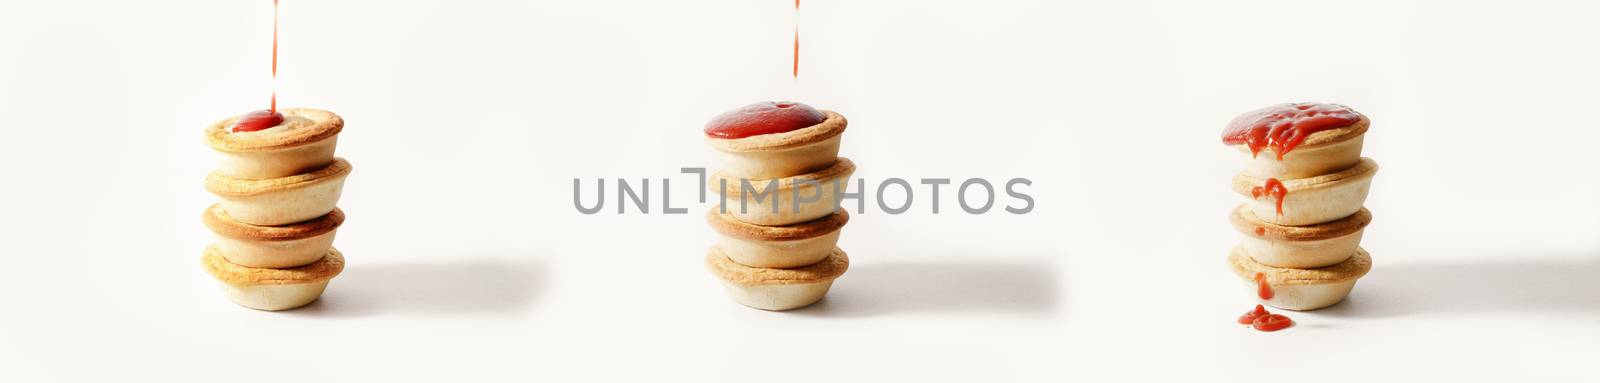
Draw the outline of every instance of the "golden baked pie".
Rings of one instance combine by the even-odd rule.
[[[324,216],[303,222],[284,226],[261,226],[242,223],[231,218],[218,204],[211,207],[202,215],[203,222],[215,235],[218,252],[231,263],[246,267],[261,268],[289,268],[301,266],[315,262],[322,258],[333,244],[337,228],[346,220],[343,212],[337,208]]]
[[[825,119],[814,125],[794,130],[777,133],[761,134],[737,138],[706,137],[706,142],[720,154],[723,166],[721,172],[731,178],[758,179],[762,180],[788,177],[822,170],[832,165],[838,153],[842,135],[848,124],[846,119],[835,111],[820,111]]]
[[[765,310],[780,311],[804,307],[819,301],[827,293],[833,282],[848,269],[849,263],[846,253],[835,247],[829,257],[822,261],[805,267],[784,269],[750,267],[732,261],[717,248],[713,246],[706,258],[707,268],[722,281],[733,300],[747,306]]]
[[[1250,199],[1246,204],[1257,218],[1277,225],[1292,226],[1313,225],[1337,220],[1347,217],[1361,209],[1368,194],[1372,179],[1378,169],[1376,162],[1369,158],[1361,158],[1357,165],[1337,172],[1306,178],[1280,181],[1284,194],[1280,204],[1273,194],[1259,192],[1259,188],[1268,183],[1268,179],[1257,178],[1246,172],[1241,172],[1233,178],[1231,186],[1234,191]]]
[[[1345,261],[1326,267],[1307,269],[1273,267],[1254,261],[1241,244],[1232,249],[1228,258],[1232,271],[1245,282],[1254,296],[1258,288],[1255,274],[1260,273],[1274,292],[1271,298],[1259,300],[1264,304],[1283,309],[1302,311],[1323,308],[1338,303],[1348,295],[1358,279],[1367,274],[1373,265],[1370,254],[1360,247]]]
[[[780,226],[764,226],[745,223],[716,206],[708,211],[706,219],[709,224],[719,235],[718,248],[733,261],[748,266],[762,268],[790,268],[810,265],[826,259],[832,252],[849,217],[848,213],[842,209],[822,218],[797,224]]]
[[[220,206],[231,218],[239,222],[260,226],[279,226],[307,221],[326,215],[333,210],[341,195],[344,183],[352,168],[348,162],[341,158],[336,158],[331,164],[313,172],[272,179],[258,180],[239,179],[227,176],[219,172],[212,173],[205,182],[206,189],[221,198]]]
[[[253,268],[229,263],[214,246],[207,248],[202,259],[206,271],[220,282],[226,296],[238,305],[260,310],[273,311],[290,309],[303,306],[316,300],[325,289],[329,281],[342,272],[345,264],[343,256],[338,250],[330,248],[324,256],[316,262],[303,266],[285,269]]]
[[[772,180],[743,180],[721,172],[715,173],[708,178],[707,186],[712,191],[722,195],[722,204],[733,217],[747,223],[766,226],[782,226],[815,220],[833,213],[837,207],[835,202],[838,193],[848,191],[848,182],[855,169],[855,164],[847,158],[839,157],[831,166],[815,172]],[[744,182],[748,182],[750,192],[746,194]],[[801,201],[796,209],[796,200]]]
[[[272,179],[310,172],[328,166],[333,160],[338,135],[342,130],[344,123],[341,117],[328,111],[302,108],[278,109],[284,120],[276,126],[264,130],[234,132],[230,128],[240,116],[227,118],[208,126],[205,131],[206,141],[219,155],[220,165],[219,172],[231,178],[251,180]]]
[[[1242,245],[1249,256],[1256,261],[1270,266],[1284,268],[1316,268],[1328,266],[1342,262],[1354,253],[1360,242],[1365,228],[1372,220],[1372,214],[1364,207],[1348,217],[1330,222],[1308,226],[1282,226],[1261,220],[1242,205],[1232,211],[1229,222],[1246,237]]]
[[[1336,172],[1356,165],[1360,158],[1365,134],[1370,127],[1370,119],[1345,106],[1334,104],[1312,104],[1302,103],[1276,105],[1247,113],[1234,120],[1225,134],[1224,142],[1249,156],[1245,172],[1256,178],[1298,179]],[[1345,116],[1347,120],[1331,122],[1323,121],[1324,125],[1307,134],[1296,132],[1293,122],[1283,119],[1307,118],[1307,116],[1287,116],[1283,113],[1293,114],[1294,109],[1307,110],[1320,110],[1324,119],[1331,114]],[[1263,129],[1274,123],[1291,125],[1272,132],[1257,131],[1258,134],[1267,134],[1268,139],[1276,142],[1248,142],[1246,131],[1250,128]]]

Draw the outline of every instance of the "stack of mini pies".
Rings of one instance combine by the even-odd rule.
[[[708,188],[721,195],[721,203],[707,213],[707,222],[719,235],[719,241],[707,252],[707,268],[722,281],[733,300],[750,307],[766,310],[788,310],[808,306],[823,298],[835,280],[847,270],[849,263],[846,253],[836,246],[843,226],[850,218],[845,209],[838,209],[837,196],[845,190],[855,167],[852,161],[838,156],[841,137],[848,123],[841,114],[824,110],[825,118],[822,123],[792,131],[731,139],[708,137],[707,142],[721,154],[723,169],[708,178]]]
[[[312,109],[279,109],[284,121],[271,129],[234,133],[230,128],[239,117],[225,119],[206,127],[206,141],[220,156],[220,168],[206,178],[205,188],[221,200],[203,213],[203,222],[215,234],[216,242],[205,250],[202,261],[207,272],[218,280],[228,298],[239,305],[260,310],[276,311],[301,307],[318,299],[330,280],[341,272],[345,264],[342,254],[332,247],[336,231],[346,218],[336,206],[345,180],[353,168],[345,159],[333,157],[338,137],[344,120],[331,112]]]
[[[1363,138],[1370,125],[1368,118],[1345,107],[1331,104],[1293,104],[1277,106],[1338,108],[1360,117],[1354,123],[1305,135],[1303,141],[1279,157],[1270,146],[1255,153],[1245,144],[1232,145],[1250,157],[1244,170],[1232,179],[1232,189],[1250,200],[1232,211],[1230,222],[1246,238],[1231,250],[1229,260],[1232,269],[1263,304],[1287,310],[1312,310],[1334,305],[1345,298],[1358,280],[1372,268],[1371,256],[1359,245],[1365,227],[1372,221],[1372,215],[1363,206],[1378,166],[1372,159],[1361,157]],[[1280,182],[1283,190],[1281,205],[1269,186]],[[1262,294],[1262,283],[1269,284],[1270,294]]]

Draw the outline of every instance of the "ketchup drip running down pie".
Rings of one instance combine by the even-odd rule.
[[[1287,195],[1287,190],[1282,182],[1275,178],[1270,178],[1261,186],[1254,187],[1251,192],[1252,198],[1260,198],[1264,196],[1271,196],[1275,198],[1276,202],[1276,213],[1281,216],[1283,213],[1283,203],[1284,199]]]

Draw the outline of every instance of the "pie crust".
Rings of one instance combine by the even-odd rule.
[[[1230,216],[1230,222],[1245,238],[1241,245],[1253,260],[1272,267],[1305,269],[1325,267],[1343,262],[1356,252],[1365,228],[1373,220],[1370,212],[1364,208],[1343,219],[1312,226],[1280,226],[1258,219],[1243,205],[1239,205]]]
[[[709,270],[725,282],[741,285],[785,285],[814,283],[830,281],[839,277],[848,269],[849,261],[845,252],[836,247],[824,261],[803,267],[785,269],[752,267],[733,262],[719,249],[713,247],[708,253],[706,261]]]
[[[217,172],[212,173],[205,182],[206,189],[221,198],[220,206],[230,217],[239,222],[260,226],[281,226],[311,220],[326,215],[334,209],[341,194],[344,182],[352,169],[351,165],[342,158],[336,158],[332,164],[314,172],[267,180],[251,180],[232,178]]]
[[[782,133],[766,134],[734,139],[706,137],[706,142],[721,154],[723,166],[721,172],[735,178],[758,179],[775,179],[813,172],[829,167],[837,156],[842,135],[849,123],[843,116],[833,111],[822,110],[826,117],[824,121],[812,126]]]
[[[239,286],[272,285],[295,285],[327,281],[341,273],[345,265],[345,260],[340,251],[331,247],[317,262],[300,267],[279,269],[246,267],[229,262],[221,255],[216,246],[208,246],[202,259],[206,271],[219,281],[227,284]]]
[[[820,219],[836,211],[839,194],[848,190],[849,179],[855,169],[855,164],[847,158],[839,157],[830,167],[814,172],[780,179],[748,180],[735,177],[719,172],[708,178],[707,187],[712,191],[721,194],[721,206],[726,206],[729,214],[740,221],[761,226],[783,226]],[[751,193],[747,198],[743,191],[745,181],[750,185]],[[776,190],[768,190],[775,186]]]
[[[342,211],[336,208],[327,215],[302,223],[285,226],[257,226],[235,221],[218,205],[214,205],[201,216],[205,225],[216,234],[216,246],[220,254],[231,263],[246,267],[261,268],[289,268],[303,266],[320,260],[332,245],[336,236],[336,230],[344,221],[345,217]]]
[[[1287,191],[1282,206],[1282,214],[1278,214],[1276,198],[1266,195],[1251,199],[1251,189],[1263,185],[1267,179],[1253,177],[1244,171],[1233,178],[1231,187],[1234,191],[1250,199],[1246,204],[1258,219],[1278,225],[1289,226],[1307,226],[1343,219],[1361,210],[1369,191],[1372,179],[1378,169],[1376,162],[1369,158],[1362,158],[1356,166],[1337,172],[1314,177],[1288,180],[1280,180]]]
[[[284,269],[252,268],[229,263],[213,246],[207,249],[202,259],[206,271],[219,281],[219,285],[230,301],[245,307],[259,310],[274,311],[285,310],[304,306],[318,299],[332,278],[338,275],[344,268],[344,259],[341,253],[335,249],[330,248],[324,257],[317,262],[296,268]]]
[[[1265,147],[1257,154],[1247,160],[1245,173],[1257,178],[1277,178],[1284,180],[1312,177],[1335,172],[1356,166],[1359,161],[1364,141],[1364,135],[1370,127],[1370,121],[1364,114],[1360,120],[1350,126],[1320,131],[1307,136],[1302,143],[1279,159],[1271,147]],[[1231,145],[1247,156],[1252,155],[1247,144]]]
[[[1229,258],[1231,268],[1241,280],[1252,296],[1262,303],[1276,308],[1301,311],[1319,309],[1336,304],[1344,299],[1352,290],[1358,279],[1366,274],[1372,267],[1370,255],[1360,248],[1344,262],[1331,266],[1313,269],[1276,268],[1256,262],[1248,256],[1241,245],[1231,251]],[[1263,274],[1275,293],[1271,299],[1260,299],[1256,292],[1258,287],[1253,277],[1258,272]]]
[[[308,172],[325,167],[332,162],[337,142],[337,135],[342,131],[343,119],[330,112],[313,109],[287,108],[278,111],[285,117],[284,122],[273,128],[252,132],[229,132],[229,128],[238,117],[231,117],[208,126],[205,133],[207,143],[218,153],[219,172],[233,178],[257,180],[283,177]]]
[[[850,215],[842,209],[820,219],[792,225],[780,226],[762,226],[745,223],[722,211],[719,205],[709,210],[706,218],[711,227],[719,234],[718,248],[734,262],[748,266],[762,268],[792,268],[814,264],[827,258],[835,247]]]
[[[831,287],[832,283],[848,268],[848,260],[844,251],[835,248],[827,260],[810,266],[793,269],[752,268],[731,261],[716,248],[712,248],[707,257],[707,268],[721,280],[725,289],[733,300],[745,306],[765,310],[778,311],[794,309],[808,306],[822,299]]]

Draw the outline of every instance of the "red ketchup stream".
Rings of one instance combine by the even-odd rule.
[[[250,112],[236,119],[228,129],[232,132],[253,132],[273,128],[285,121],[283,115],[276,111],[276,92],[274,86],[268,110],[259,110]],[[278,0],[274,0],[273,25],[272,63],[271,67],[272,77],[275,83],[277,69],[278,43]]]

